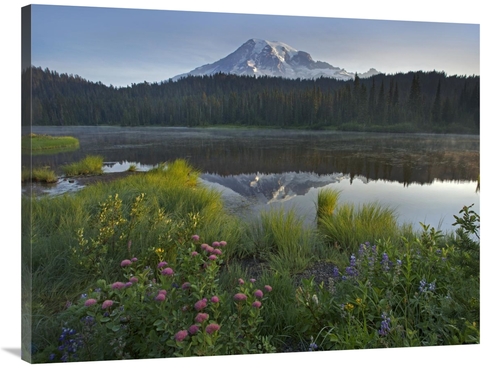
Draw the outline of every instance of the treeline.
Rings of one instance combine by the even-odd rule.
[[[188,77],[175,81],[170,80],[158,83],[141,83],[119,88],[89,81],[80,77],[32,67],[24,73],[31,73],[32,98],[32,117],[34,125],[111,125],[134,126],[188,126],[192,127],[233,125],[291,128],[327,129],[371,131],[459,133],[479,133],[479,77],[449,76],[442,72],[415,72],[386,75],[382,74],[366,79],[343,81],[327,78],[312,80],[297,79],[293,80],[275,77],[256,77],[221,74],[199,77]]]

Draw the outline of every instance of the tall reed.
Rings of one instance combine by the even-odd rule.
[[[365,242],[397,237],[398,233],[397,217],[394,208],[385,207],[375,202],[371,203],[363,204],[357,208],[352,204],[344,204],[338,207],[331,216],[318,218],[318,228],[325,237],[328,243],[337,247],[342,250],[350,252],[354,252],[360,244]]]

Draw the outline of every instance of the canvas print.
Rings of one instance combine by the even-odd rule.
[[[448,23],[44,5],[22,7],[22,359],[32,363],[52,363],[167,358],[169,364],[182,364],[183,357],[268,354],[451,345],[480,344],[479,289],[480,199],[479,24]]]

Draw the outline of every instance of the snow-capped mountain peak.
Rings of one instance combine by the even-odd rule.
[[[196,76],[205,75],[211,75],[219,73],[242,75],[267,76],[274,76],[294,79],[298,78],[305,79],[313,79],[321,77],[330,77],[343,80],[353,79],[355,74],[321,61],[314,61],[309,53],[298,50],[282,42],[276,41],[270,41],[253,38],[243,44],[232,53],[216,62],[201,66],[187,73],[179,75],[173,78],[175,80],[190,75]],[[360,77],[368,77],[372,75],[379,74],[373,67],[368,73],[360,74]]]

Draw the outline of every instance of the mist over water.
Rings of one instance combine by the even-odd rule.
[[[314,220],[316,195],[319,189],[325,187],[342,190],[340,201],[358,204],[376,201],[395,208],[401,222],[408,222],[418,226],[419,221],[446,230],[452,230],[453,216],[465,205],[475,204],[474,210],[479,213],[479,192],[476,188],[479,174],[479,136],[416,134],[342,133],[322,131],[292,131],[208,128],[204,129],[185,128],[55,127],[32,127],[35,134],[70,135],[80,139],[80,150],[52,155],[33,156],[33,166],[49,166],[60,174],[60,166],[81,159],[89,154],[103,156],[105,163],[104,172],[126,171],[132,163],[140,171],[146,171],[162,162],[184,159],[201,172],[202,182],[222,191],[229,208],[239,215],[249,216],[267,208],[281,206],[294,209],[308,220]]]

